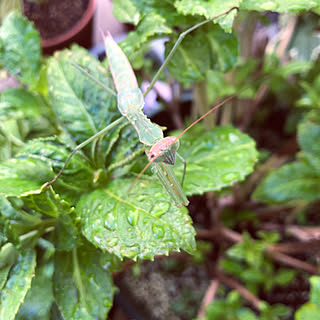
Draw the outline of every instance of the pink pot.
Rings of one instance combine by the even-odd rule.
[[[42,42],[41,42],[44,54],[50,54],[57,50],[59,50],[68,47],[73,43],[76,43],[86,48],[90,48],[92,44],[93,20],[93,16],[95,11],[96,5],[96,0],[89,0],[88,8],[87,8],[82,17],[73,27],[66,32],[52,38],[46,39],[42,39]]]

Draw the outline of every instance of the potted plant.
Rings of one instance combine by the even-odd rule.
[[[318,139],[320,130],[319,103],[319,62],[311,58],[317,55],[317,46],[308,46],[309,60],[285,62],[287,53],[306,52],[305,33],[313,33],[316,28],[303,28],[303,34],[293,33],[292,22],[285,24],[277,55],[266,55],[265,46],[259,47],[258,61],[253,59],[251,50],[260,26],[268,20],[272,30],[278,30],[262,12],[266,9],[265,4],[243,1],[240,8],[238,34],[224,32],[223,28],[231,27],[232,19],[219,20],[219,24],[206,25],[186,36],[175,59],[161,79],[174,89],[177,82],[193,90],[194,105],[207,107],[204,96],[211,102],[231,94],[241,87],[251,87],[233,103],[223,107],[215,120],[224,125],[206,130],[199,124],[182,137],[179,150],[189,162],[184,187],[190,201],[189,207],[176,207],[151,173],[146,172],[132,191],[127,191],[146,162],[145,153],[133,125],[121,118],[109,72],[105,68],[107,61],[101,63],[78,46],[58,52],[46,60],[41,55],[39,35],[26,19],[14,13],[7,18],[0,29],[0,60],[2,65],[21,81],[22,87],[5,91],[0,98],[1,135],[0,192],[0,319],[28,319],[37,316],[46,319],[105,319],[113,303],[114,277],[124,278],[124,272],[130,271],[128,279],[138,297],[144,293],[142,282],[145,274],[156,271],[152,259],[165,262],[157,269],[162,273],[184,275],[177,281],[167,282],[155,274],[148,278],[157,283],[147,283],[149,296],[160,297],[166,289],[185,290],[184,281],[188,286],[180,301],[175,301],[174,310],[187,319],[197,316],[202,319],[282,319],[296,313],[296,319],[315,319],[319,313],[319,277],[310,277],[311,289],[310,301],[306,295],[299,303],[286,301],[278,294],[284,287],[289,300],[292,295],[289,286],[298,281],[297,291],[305,287],[299,285],[299,278],[308,284],[310,274],[319,275],[316,250],[319,245],[319,174],[320,152]],[[117,0],[119,17],[136,17],[137,30],[129,34],[122,46],[131,62],[143,69],[142,74],[151,79],[155,69],[140,49],[155,37],[170,36],[169,50],[177,40],[177,32],[205,19],[201,16],[193,16],[195,8],[186,0],[164,5],[154,2],[136,3],[129,16]],[[75,154],[59,179],[48,188],[43,188],[44,183],[52,180],[64,165],[74,147],[115,121],[116,125],[104,136]],[[300,1],[272,6],[272,10],[304,10],[311,1]],[[207,291],[198,310],[187,306],[197,298],[193,287],[201,287]],[[236,65],[239,56],[237,41],[239,36],[247,57]],[[214,7],[205,2],[197,14],[211,15]],[[178,177],[182,177],[183,167],[182,162],[173,168]],[[318,18],[311,13],[304,21],[308,25]],[[267,72],[269,81],[256,81],[257,72],[261,78]],[[82,73],[73,66],[74,61],[88,73]],[[184,268],[189,264],[200,264],[202,268]],[[105,91],[90,76],[108,87]],[[183,99],[179,89],[174,102]],[[188,281],[193,273],[197,281]],[[168,294],[164,302],[173,301]],[[245,133],[234,127],[235,122]]]
[[[87,48],[91,47],[93,20],[93,16],[96,5],[96,0],[24,0],[23,7],[24,13],[28,18],[29,20],[34,21],[36,27],[40,32],[42,39],[41,44],[45,54],[49,54],[56,50],[64,48],[69,46],[73,43],[77,43],[82,46]]]

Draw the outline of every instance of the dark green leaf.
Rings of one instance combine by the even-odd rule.
[[[53,270],[53,263],[49,263],[37,268],[36,271],[35,276],[32,280],[31,287],[27,294],[24,302],[21,306],[15,320],[50,320],[50,311],[51,305],[53,301],[52,278]]]
[[[253,171],[253,167],[257,160],[258,154],[255,147],[255,142],[247,135],[232,127],[219,127],[207,132],[204,131],[203,127],[198,125],[197,128],[192,129],[182,136],[180,140],[181,145],[178,151],[187,161],[187,170],[184,185],[184,190],[187,195],[202,194],[206,192],[220,190],[224,187],[229,186],[236,182],[244,179],[247,175]],[[175,165],[178,178],[181,177],[183,167],[181,162],[178,158]]]
[[[13,320],[29,289],[31,285],[31,281],[34,274],[36,263],[36,255],[34,249],[26,249],[20,254],[17,262],[10,272],[9,277],[3,289],[0,293],[0,319]]]
[[[65,319],[72,320],[78,320],[82,319],[87,320],[102,320],[106,319],[107,314],[112,305],[113,295],[113,288],[111,274],[105,270],[100,266],[99,259],[100,254],[98,249],[84,247],[78,250],[74,249],[72,253],[62,252],[56,254],[55,261],[54,284],[54,295],[59,308]]]
[[[253,194],[253,198],[258,201],[268,203],[282,203],[291,202],[293,203],[303,201],[314,201],[320,197],[320,176],[318,176],[314,168],[307,163],[303,162],[293,162],[285,165],[279,169],[270,173],[259,185]]]
[[[137,156],[143,154],[145,149],[144,145],[139,142],[138,136],[134,128],[133,128],[128,121],[124,126],[120,126],[113,133],[114,137],[108,137],[110,142],[109,144],[112,148],[107,151],[112,152],[108,158],[108,170],[109,172],[113,171],[117,168],[117,173],[113,172],[113,176],[119,176],[128,173],[129,169],[135,164],[134,160]]]
[[[239,50],[238,39],[235,33],[227,33],[222,30],[219,26],[213,26],[208,33],[206,33],[208,41],[210,46],[211,54],[211,58],[213,62],[211,62],[211,68],[218,70],[225,73],[233,68],[237,62]]]
[[[10,73],[19,79],[24,83],[33,87],[37,84],[39,77],[41,57],[40,37],[39,33],[27,19],[16,12],[14,12],[6,17],[0,29],[0,61],[8,69]]]
[[[180,82],[187,85],[195,81],[200,81],[205,79],[208,71],[212,69],[218,70],[222,72],[226,72],[235,65],[238,55],[238,44],[237,37],[233,34],[226,33],[220,26],[211,24],[213,25],[207,25],[195,31],[191,34],[187,35],[180,45],[170,61],[168,67],[171,74]],[[168,55],[174,44],[172,40],[166,46],[166,55]]]
[[[203,32],[197,30],[192,34],[188,35],[182,42],[173,56],[168,65],[168,68],[171,75],[173,75],[176,80],[186,85],[187,85],[195,81],[200,81],[205,79],[206,72],[210,69],[211,65],[211,60],[210,53],[211,49],[207,38]],[[174,43],[173,41],[166,43],[165,55],[167,56],[173,47]]]
[[[81,216],[83,225],[83,233],[87,238],[91,242],[97,247],[115,254],[120,258],[127,257],[134,259],[138,257],[145,259],[153,259],[154,255],[166,254],[170,251],[178,251],[182,249],[190,253],[194,251],[195,247],[194,230],[191,225],[191,221],[186,208],[176,208],[170,199],[168,195],[164,194],[160,185],[154,180],[146,180],[138,182],[130,195],[127,194],[128,187],[132,184],[133,179],[118,179],[111,182],[105,190],[97,190],[87,195],[82,197],[76,208],[77,212]]]

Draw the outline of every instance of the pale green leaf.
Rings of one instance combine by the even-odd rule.
[[[64,319],[73,320],[102,320],[106,319],[107,314],[112,305],[113,299],[113,291],[112,278],[110,273],[102,268],[99,261],[100,255],[98,250],[91,247],[83,247],[78,250],[75,249],[71,252],[58,252],[55,257],[54,286],[54,293],[56,301]]]
[[[10,88],[3,92],[2,93],[0,99],[0,118],[6,119],[7,118],[11,118],[36,117],[41,115],[41,107],[45,107],[41,100],[39,96],[23,88]]]
[[[175,0],[175,6],[178,12],[185,15],[198,15],[203,16],[207,19],[211,19],[227,11],[233,7],[238,7],[242,0],[228,0],[224,1],[218,0]],[[217,20],[221,27],[225,29],[225,31],[230,32],[232,27],[232,24],[237,12],[236,10],[232,10],[228,15],[222,17]]]
[[[137,25],[139,22],[141,18],[141,14],[137,8],[135,3],[133,2],[135,1],[127,0],[115,0],[112,2],[113,6],[113,13],[116,18],[120,21],[124,23],[131,23],[135,25]]]
[[[30,157],[28,158],[22,158],[12,159],[5,161],[0,164],[0,194],[7,196],[26,196],[32,194],[37,194],[42,192],[41,187],[44,183],[53,179],[54,175],[49,162],[46,159],[38,157],[36,158]]]
[[[76,63],[87,70],[96,79],[103,83],[106,87],[113,88],[113,83],[110,77],[98,60],[91,56],[84,50],[74,47],[73,50],[65,50],[57,53],[49,61],[47,76],[50,102],[57,117],[63,128],[75,141],[78,144],[84,141],[120,117],[120,114],[117,109],[115,96],[114,96],[76,68],[72,63]]]
[[[311,289],[310,298],[310,302],[316,304],[320,309],[320,277],[318,276],[311,276],[309,280],[310,280]]]
[[[273,11],[281,13],[292,11],[312,10],[310,9],[315,8],[320,6],[319,0],[271,0],[267,1],[263,0],[242,0],[240,5],[240,9],[245,10],[268,11]]]
[[[97,190],[82,197],[76,209],[82,220],[82,230],[87,239],[96,246],[120,257],[151,259],[156,255],[167,254],[171,251],[178,251],[182,249],[190,253],[195,250],[195,232],[191,224],[191,220],[185,207],[177,208],[167,194],[163,194],[162,186],[153,178],[149,180],[140,180],[128,196],[128,187],[133,183],[134,179],[117,179],[113,180],[104,190]]]
[[[243,180],[248,174],[252,172],[258,156],[254,140],[247,135],[232,127],[218,127],[206,132],[200,124],[197,127],[190,130],[180,138],[181,147],[178,151],[187,162],[187,167],[184,185],[184,190],[187,195],[202,194],[206,192],[220,190],[237,182]],[[182,163],[177,158],[175,171],[179,179],[182,173]]]
[[[38,31],[34,28],[33,24],[20,14],[16,12],[13,12],[6,17],[0,29],[0,61],[9,71],[13,75],[24,83],[34,87],[38,82],[40,70],[41,56],[40,36]]]
[[[169,34],[173,31],[167,24],[166,20],[161,16],[154,13],[150,13],[143,18],[139,24],[135,31],[129,33],[126,39],[121,43],[121,47],[124,52],[130,61],[134,56],[135,52],[139,49],[151,38],[156,35],[164,35]]]
[[[312,303],[309,302],[305,304],[295,313],[295,320],[307,320],[305,319],[312,320],[320,320],[320,307]]]
[[[7,281],[4,287],[0,293],[0,319],[13,320],[29,289],[31,285],[31,281],[34,274],[36,263],[36,255],[34,249],[26,249],[20,254],[17,262],[11,270]]]

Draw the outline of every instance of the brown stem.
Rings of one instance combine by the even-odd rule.
[[[197,318],[201,318],[205,317],[205,310],[208,305],[213,301],[216,294],[217,290],[219,286],[219,281],[217,280],[212,280],[207,290],[201,303],[201,305],[197,315]]]
[[[272,250],[272,247],[271,247],[267,249],[267,252],[268,256],[277,261],[285,264],[297,269],[300,269],[306,271],[310,273],[319,275],[320,273],[320,272],[317,267],[297,259],[284,254],[276,251]]]
[[[294,253],[310,251],[319,251],[320,247],[320,240],[310,240],[312,241],[302,242],[294,242],[284,243],[274,244],[270,246],[270,250],[274,251],[278,251],[284,253]]]
[[[265,96],[268,90],[268,86],[267,84],[263,84],[258,90],[255,100],[253,101],[249,107],[249,109],[245,116],[246,117],[242,117],[243,120],[241,126],[240,125],[241,130],[246,131],[250,124],[258,108],[258,107]]]
[[[207,85],[206,81],[200,81],[202,82],[198,82],[194,85],[193,96],[193,105],[192,107],[194,120],[195,120],[200,116],[201,116],[207,112],[209,106],[207,92]],[[203,121],[204,121],[204,125],[207,130],[208,130],[214,126],[214,118],[210,116],[211,117],[205,117]]]
[[[232,278],[226,275],[221,271],[216,269],[214,273],[218,280],[219,280],[229,287],[234,289],[238,291],[242,297],[248,301],[256,310],[260,310],[260,306],[262,305],[262,302],[253,294],[249,291],[241,284]]]
[[[297,17],[295,16],[291,16],[285,27],[282,32],[280,36],[280,42],[276,51],[277,56],[279,57],[282,62],[283,62],[286,49],[290,41],[296,25],[297,19]]]

